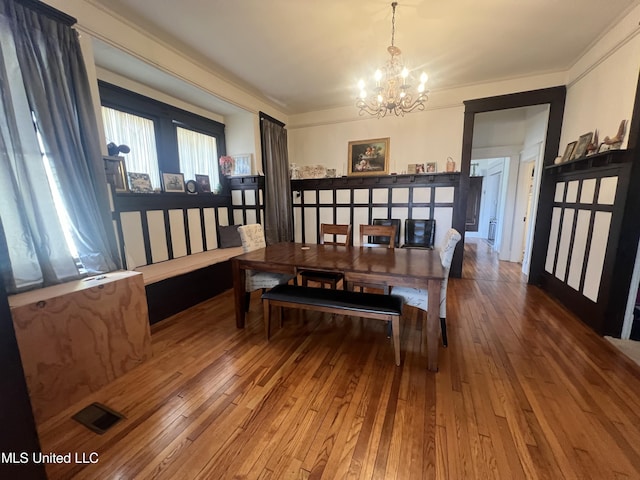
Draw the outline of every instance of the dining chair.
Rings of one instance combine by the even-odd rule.
[[[417,248],[430,249],[434,247],[435,228],[436,224],[435,219],[405,219],[404,242],[402,248]]]
[[[251,292],[258,290],[264,290],[272,288],[277,285],[286,283],[295,278],[295,275],[275,273],[271,272],[247,270],[245,273],[246,284],[245,282],[245,311],[249,311]],[[258,224],[241,225],[237,229],[241,239],[243,250],[246,253],[262,248],[266,247],[266,241],[262,225]]]
[[[445,270],[445,276],[441,283],[440,300],[440,309],[439,313],[443,346],[448,346],[446,327],[446,302],[448,278],[452,260],[455,248],[461,237],[460,233],[451,227],[447,232],[439,253],[441,263]],[[405,305],[413,306],[425,312],[428,310],[428,291],[424,289],[419,289],[408,287],[393,287],[390,293],[400,296],[404,298]]]
[[[395,248],[396,225],[371,225],[361,224],[359,228],[360,234],[360,247],[379,247],[391,249]],[[365,288],[372,289],[382,290],[384,294],[390,294],[388,284],[356,282],[349,282],[346,289],[353,290],[358,287],[363,292]],[[375,244],[376,240],[384,242]]]
[[[395,243],[395,247],[400,247],[400,243],[401,223],[400,219],[372,219],[372,225],[396,226]],[[389,242],[389,237],[382,237],[380,238],[374,238],[373,243],[383,243],[385,244]]]
[[[322,223],[320,226],[320,232],[319,243],[322,245],[332,245],[349,246],[352,242],[352,228],[350,224],[328,224]],[[309,281],[320,283],[321,288],[327,285],[335,290],[339,281],[343,279],[343,274],[340,272],[331,272],[312,270],[304,270],[300,272],[302,285],[307,287]],[[330,240],[325,240],[325,236],[330,236]],[[344,240],[339,242],[339,238]]]

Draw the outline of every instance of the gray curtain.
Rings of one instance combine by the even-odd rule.
[[[261,121],[262,148],[265,173],[265,234],[267,245],[280,242],[292,241],[294,237],[292,210],[292,203],[287,144],[287,132],[284,126],[263,117]]]
[[[14,2],[0,2],[0,160],[0,216],[4,225],[11,262],[10,272],[3,272],[9,293],[59,283],[84,276],[77,264],[75,255],[67,246],[57,211],[66,210],[71,239],[77,250],[77,257],[87,273],[107,272],[121,268],[108,201],[108,193],[97,127],[85,68],[76,31],[69,27]],[[60,193],[58,198],[49,187],[49,178],[54,178]],[[41,147],[49,161],[48,171],[41,153]],[[40,134],[38,139],[34,122]]]

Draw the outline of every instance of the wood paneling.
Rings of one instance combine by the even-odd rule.
[[[147,307],[142,274],[135,272],[112,272],[105,277],[72,282],[8,297],[34,414],[37,422],[41,422],[99,389],[151,357],[151,345]]]
[[[265,342],[259,294],[255,294],[245,330],[237,330],[229,291],[151,327],[154,358],[90,396],[125,414],[126,418],[103,435],[97,435],[70,419],[77,405],[39,425],[43,450],[98,452],[98,464],[47,464],[50,479],[126,478],[145,479],[317,478],[408,479],[639,478],[640,466],[640,368],[537,287],[526,284],[517,264],[498,262],[487,245],[466,243],[465,279],[449,279],[448,318],[449,348],[441,348],[439,373],[426,373],[426,357],[419,347],[424,316],[408,307],[401,322],[402,367],[396,367],[384,325],[355,318],[291,311],[269,343]]]

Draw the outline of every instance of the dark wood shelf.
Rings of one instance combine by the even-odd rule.
[[[612,150],[584,157],[558,164],[545,166],[544,169],[550,173],[555,174],[574,172],[609,166],[616,164],[624,163],[631,160],[631,156],[627,155],[629,151],[625,149]]]

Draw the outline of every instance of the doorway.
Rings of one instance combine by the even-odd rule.
[[[552,164],[558,152],[566,92],[564,85],[544,89],[473,100],[465,101],[464,123],[460,183],[460,196],[457,205],[464,207],[454,215],[453,227],[460,231],[464,231],[471,164],[474,154],[474,141],[476,117],[479,114],[495,112],[523,107],[546,105],[548,121],[541,148],[541,167]],[[535,203],[544,207],[536,208],[536,214],[532,216],[531,234],[533,238],[530,255],[528,283],[537,283],[544,267],[544,259],[550,226],[550,211],[549,202],[553,192],[541,189],[541,168],[537,169],[534,191]],[[513,182],[512,177],[517,175],[521,152],[510,152],[496,155],[500,148],[494,146],[493,157],[502,156],[508,157],[510,166],[508,179],[503,177],[508,186],[508,193],[512,194],[511,190],[517,188],[517,180]],[[464,235],[463,240],[457,247],[452,264],[451,277],[461,277],[464,252]],[[511,245],[511,232],[507,224],[497,229],[503,233],[502,243]],[[505,224],[509,219],[513,219],[514,210],[507,200],[505,210]],[[508,239],[503,235],[507,232],[510,234]]]

